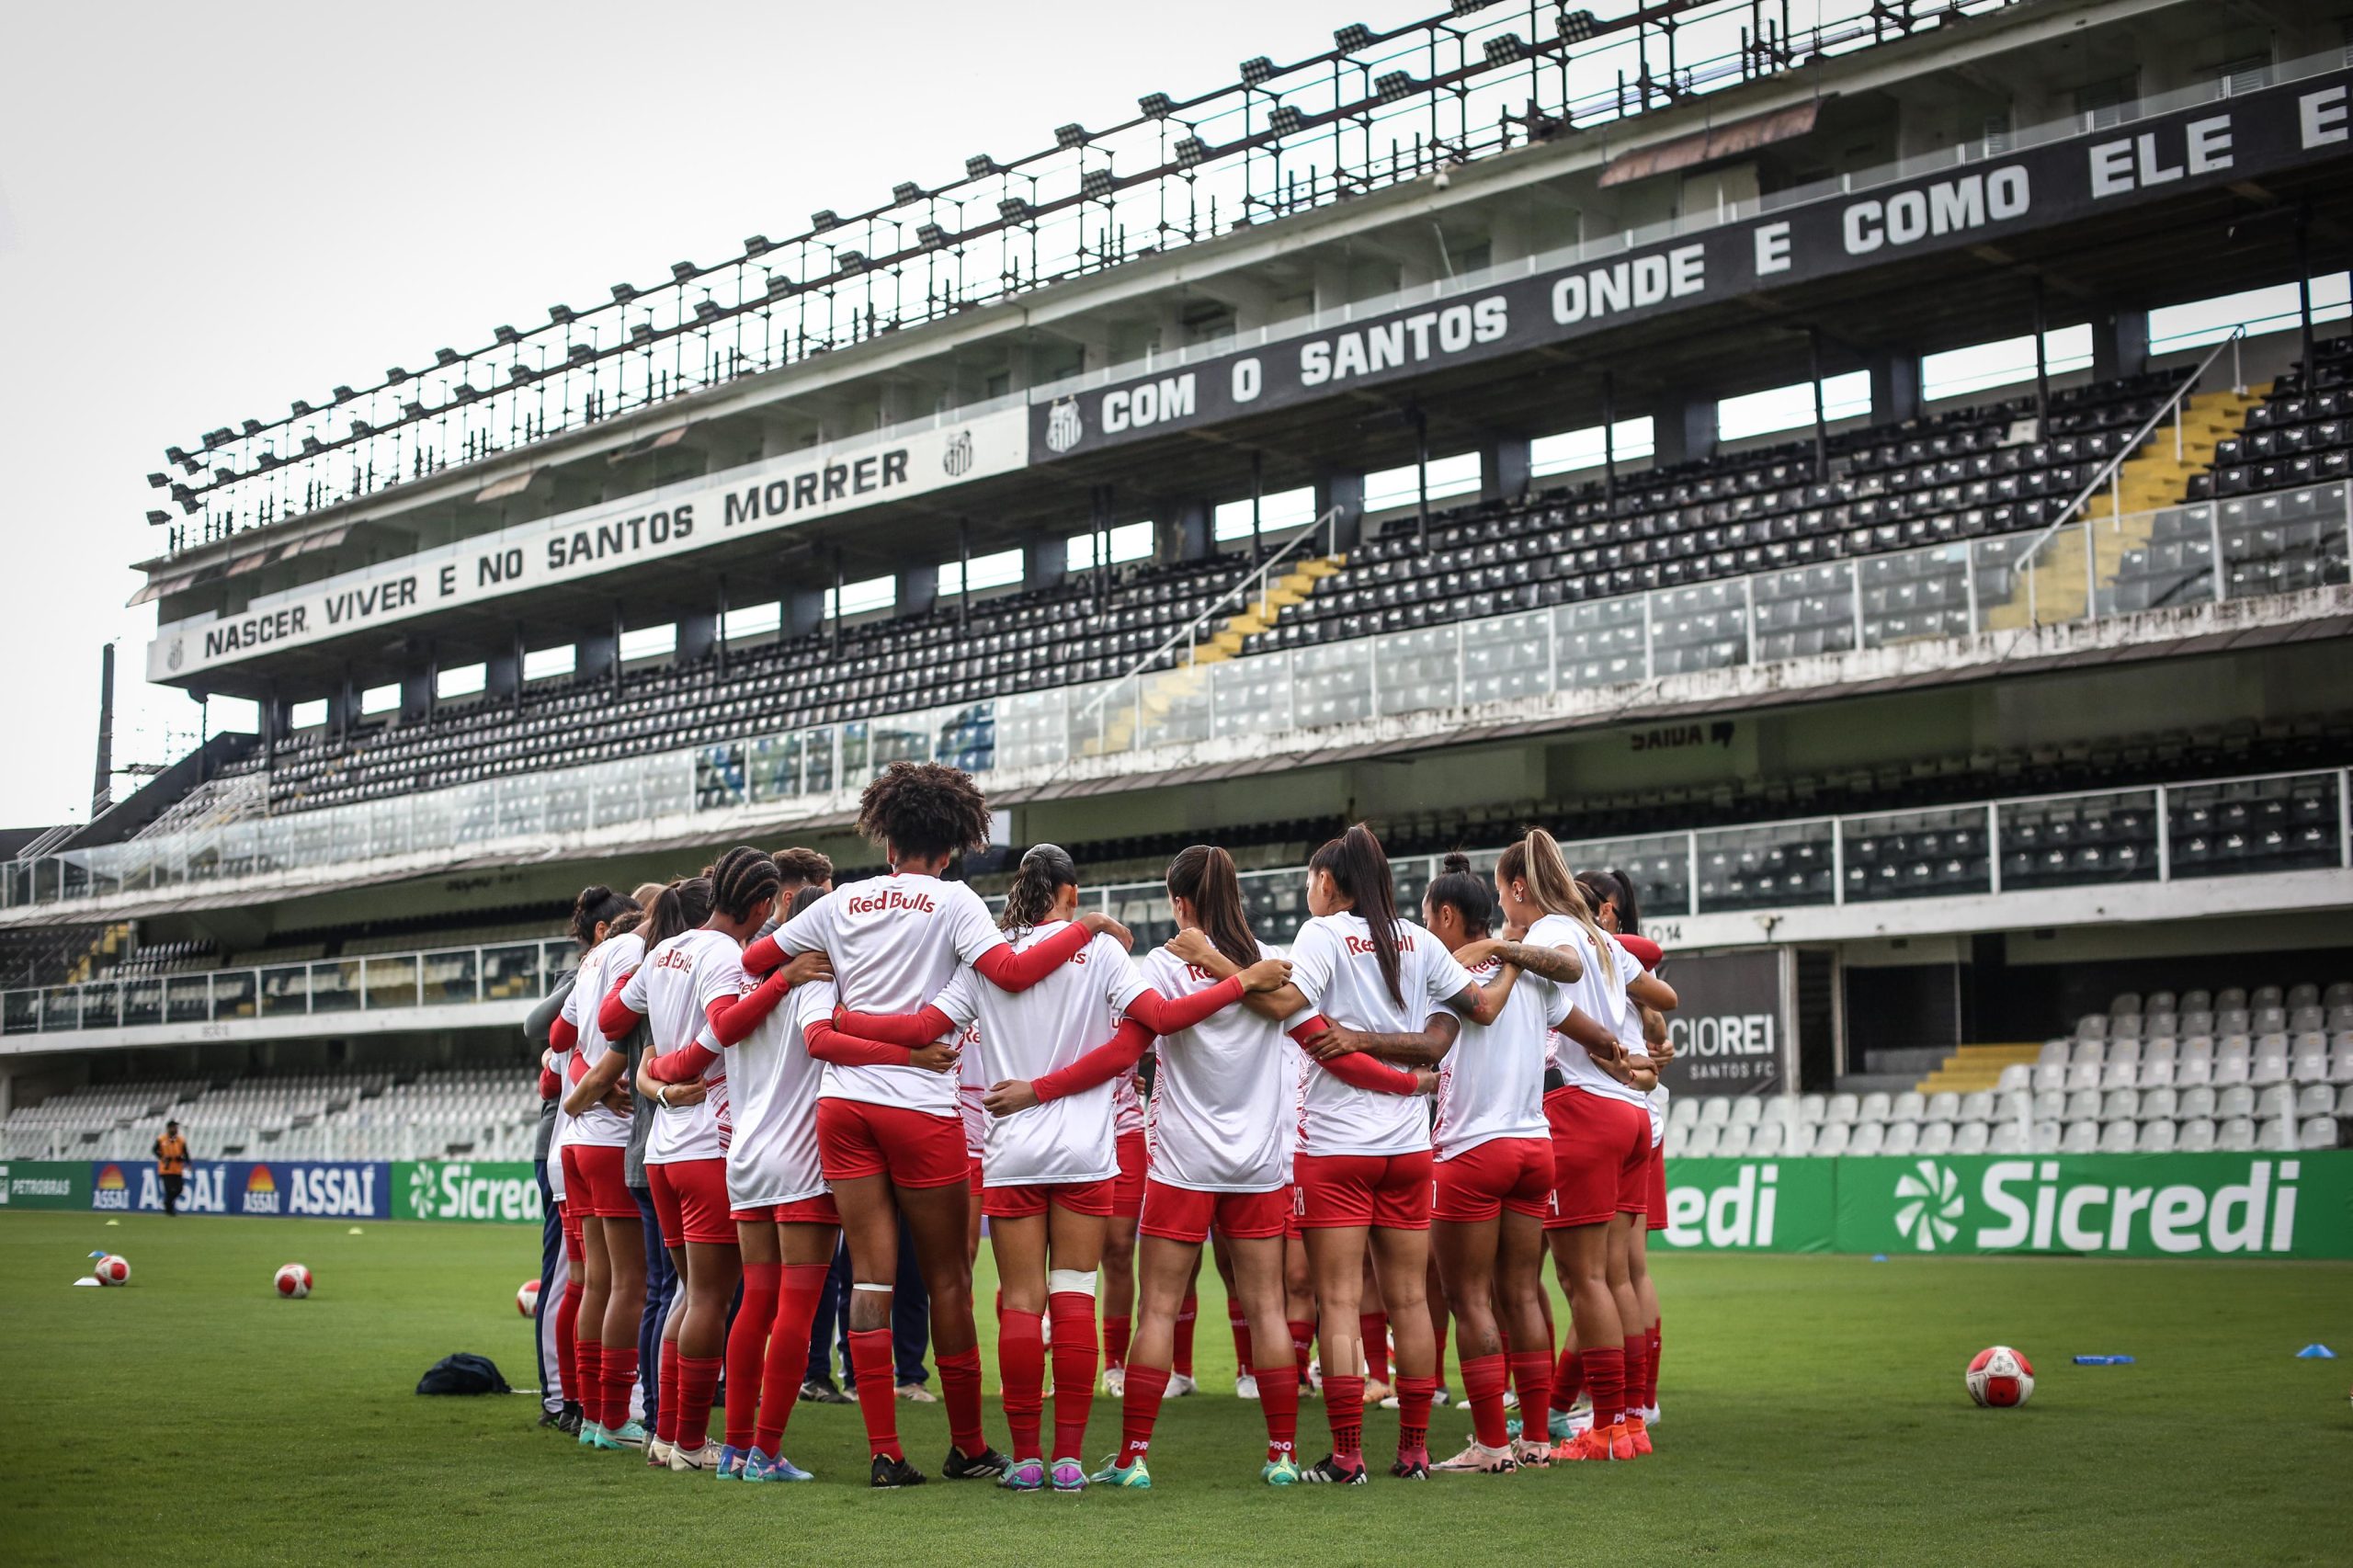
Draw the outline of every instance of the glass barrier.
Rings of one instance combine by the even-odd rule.
[[[464,847],[472,850],[695,812],[835,795],[899,758],[941,760],[983,775],[1176,745],[1246,738],[1809,657],[2028,630],[2347,583],[2353,486],[2338,483],[2075,521],[2054,531],[1985,536],[1356,638],[921,710],[720,742],[682,751],[245,821],[0,865],[0,904],[15,909]],[[1767,897],[1758,867],[1716,887],[1718,900]],[[1953,531],[1984,525],[1978,513],[1933,519]]]

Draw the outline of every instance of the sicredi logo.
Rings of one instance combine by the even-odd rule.
[[[1675,1247],[1769,1248],[1774,1240],[1779,1172],[1777,1163],[1743,1165],[1732,1181],[1711,1189],[1686,1186],[1672,1186],[1668,1195],[1667,1243]]]
[[[1742,1015],[1714,1015],[1669,1019],[1670,1037],[1679,1055],[1706,1059],[1730,1056],[1769,1057],[1776,1053],[1776,1019],[1770,1012]]]
[[[2185,1184],[2140,1187],[2088,1182],[2062,1183],[2058,1160],[1995,1161],[1984,1173],[1976,1200],[1998,1221],[1977,1228],[1974,1244],[1984,1250],[2057,1248],[2084,1253],[2124,1251],[2141,1240],[2160,1253],[2284,1254],[2293,1248],[2300,1160],[2250,1160],[2244,1181],[2223,1183],[2211,1188]]]
[[[417,1219],[523,1221],[540,1219],[542,1210],[536,1182],[522,1176],[476,1176],[472,1162],[454,1162],[437,1165],[420,1165],[411,1177],[410,1201]]]
[[[1894,1217],[1898,1231],[1920,1251],[1935,1251],[1940,1244],[1949,1246],[1957,1236],[1963,1209],[1960,1179],[1956,1172],[1932,1160],[1921,1160],[1912,1171],[1899,1176],[1894,1188],[1898,1205]]]

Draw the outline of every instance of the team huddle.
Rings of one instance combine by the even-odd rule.
[[[1192,1301],[1206,1246],[1226,1284],[1241,1388],[1263,1406],[1266,1483],[1364,1484],[1367,1404],[1399,1411],[1393,1476],[1488,1472],[1649,1454],[1655,1415],[1659,1312],[1644,1263],[1646,1230],[1664,1226],[1665,1013],[1677,1006],[1622,876],[1572,872],[1551,835],[1532,830],[1484,878],[1451,856],[1414,921],[1399,915],[1387,857],[1361,824],[1321,847],[1309,864],[1306,920],[1283,960],[1261,953],[1227,852],[1196,845],[1173,858],[1165,881],[1177,936],[1141,956],[1119,923],[1081,908],[1077,867],[1051,844],[1025,854],[1000,917],[947,869],[988,841],[987,806],[970,777],[939,765],[896,763],[865,790],[858,826],[887,855],[891,875],[836,888],[797,870],[819,856],[733,848],[701,874],[627,898],[592,887],[574,912],[585,956],[543,1061],[542,1093],[560,1097],[555,1168],[573,1274],[555,1327],[564,1388],[580,1391],[584,1445],[644,1449],[650,1465],[756,1483],[811,1479],[783,1455],[804,1357],[838,1243],[848,1252],[847,1348],[878,1488],[924,1483],[898,1437],[891,1324],[904,1226],[930,1301],[932,1349],[952,1439],[939,1472],[1021,1491],[1152,1486],[1148,1459],[1164,1397],[1188,1391]],[[683,1285],[663,1325],[653,1432],[631,1416],[647,1257],[621,1164],[635,1106],[654,1107],[642,1158],[664,1244]],[[983,1218],[995,1266],[998,1366],[1009,1456],[985,1435],[972,1279]],[[1433,1464],[1427,1440],[1450,1320],[1472,1426],[1462,1451]],[[1090,1474],[1079,1457],[1101,1378],[1122,1403],[1120,1451]],[[1321,1391],[1332,1451],[1302,1466],[1296,1437],[1302,1393]],[[1557,1337],[1541,1272],[1550,1253],[1571,1308]],[[642,1023],[653,1043],[632,1072],[622,1041]],[[723,1373],[724,1430],[710,1425]]]

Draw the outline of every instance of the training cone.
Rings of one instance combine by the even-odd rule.
[[[2296,1353],[2297,1358],[2331,1359],[2336,1358],[2335,1352],[2324,1344],[2315,1343],[2307,1346]]]

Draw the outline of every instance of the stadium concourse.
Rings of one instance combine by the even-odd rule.
[[[301,1237],[313,1321],[348,1312],[298,1402],[368,1411],[404,1323],[529,1368],[544,1425],[439,1409],[383,1449],[445,1496],[449,1456],[567,1497],[614,1451],[736,1482],[984,1480],[1021,1492],[1161,1488],[1176,1543],[1353,1561],[1367,1530],[1267,1535],[1260,1484],[1365,1483],[1377,1528],[1427,1531],[1390,1478],[1486,1489],[1500,1544],[1556,1549],[1571,1478],[1467,1479],[1636,1461],[1688,1482],[1589,1512],[1602,1548],[1745,1549],[1689,1517],[1699,1495],[1761,1520],[1755,1556],[1859,1561],[1989,1539],[1956,1493],[2020,1499],[2072,1558],[2318,1541],[2302,1345],[2340,1338],[2353,1223],[2353,34],[2321,8],[2144,0],[1457,4],[1207,84],[1138,82],[1135,116],[934,165],[771,237],[334,384],[163,448],[142,677],[205,705],[202,743],[84,821],[0,832],[0,1245],[74,1236],[138,1263],[119,1303],[127,1356],[160,1354],[143,1302],[173,1292],[233,1324],[232,1271]],[[2007,1344],[2042,1358],[2017,1460],[1937,1423],[1972,1353]],[[351,1517],[450,1549],[428,1504],[369,1495]],[[944,1484],[911,1500],[981,1561],[995,1549]],[[1843,1536],[1788,1501],[1814,1485],[1886,1538]],[[2091,1352],[2144,1355],[2148,1392],[2074,1369]],[[1831,1478],[1756,1465],[1869,1443]],[[364,1546],[338,1516],[312,1556]],[[2227,1440],[2181,1444],[2180,1408]]]

